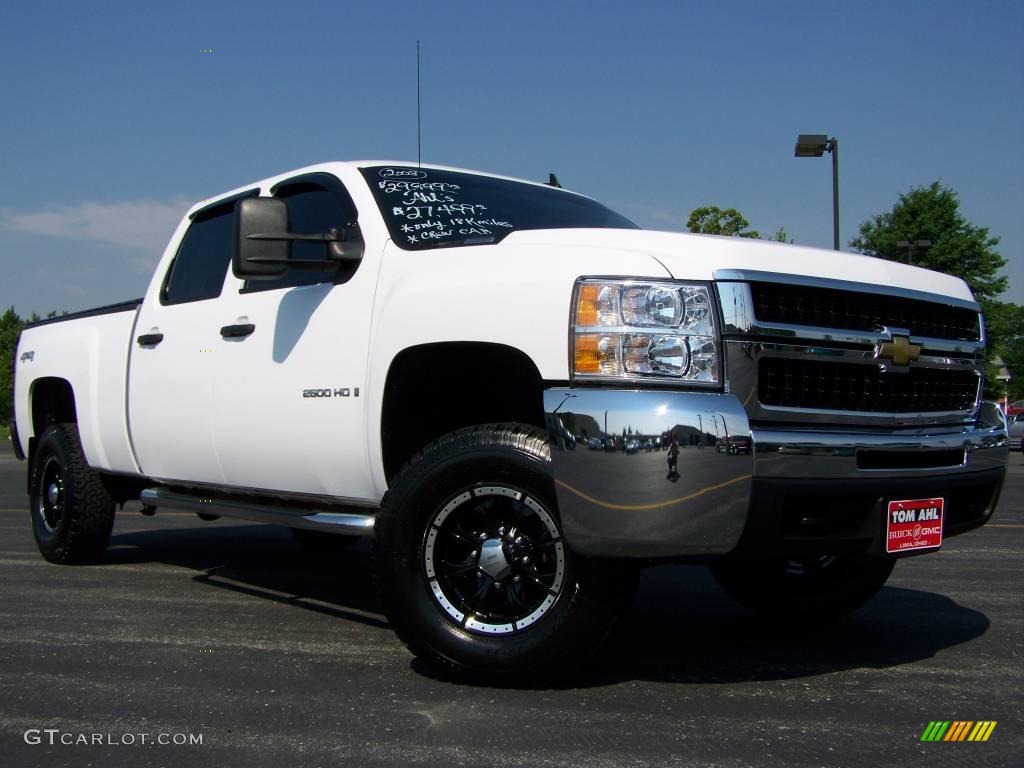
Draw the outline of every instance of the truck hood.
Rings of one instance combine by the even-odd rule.
[[[818,278],[863,284],[868,292],[879,286],[922,292],[972,302],[974,298],[964,281],[956,277],[896,262],[856,254],[746,238],[641,230],[598,229],[520,230],[506,238],[507,244],[591,247],[604,251],[613,250],[645,254],[655,259],[677,279],[705,280],[726,279],[753,279],[766,273]]]

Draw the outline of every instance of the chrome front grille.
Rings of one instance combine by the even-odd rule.
[[[750,286],[754,311],[758,321],[860,331],[879,331],[886,327],[904,329],[914,336],[955,340],[981,340],[979,318],[976,310],[897,296],[872,294],[839,289],[763,282],[752,282]]]
[[[966,411],[973,408],[978,391],[978,377],[974,371],[952,370],[937,368],[912,368],[904,373],[884,372],[878,365],[823,362],[815,359],[807,360],[765,357],[758,362],[758,400],[762,405],[802,409],[906,414],[910,413]]]
[[[919,424],[968,421],[974,417],[981,391],[984,354],[983,328],[976,304],[888,288],[790,276],[748,272],[716,277],[724,340],[726,368],[730,391],[741,399],[752,421],[865,425]]]

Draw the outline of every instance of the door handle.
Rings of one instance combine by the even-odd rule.
[[[162,342],[164,335],[161,333],[150,333],[148,334],[143,334],[137,337],[137,343],[141,346],[154,346]]]
[[[251,323],[244,324],[224,325],[220,330],[221,337],[230,338],[245,337],[253,333],[255,329],[255,325]]]

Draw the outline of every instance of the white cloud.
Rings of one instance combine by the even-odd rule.
[[[71,239],[86,240],[135,248],[160,249],[166,243],[178,222],[190,205],[188,200],[178,199],[169,201],[155,201],[147,200],[106,203],[85,202],[75,206],[65,206],[37,212],[14,212],[9,210],[0,213],[0,227],[19,232]]]

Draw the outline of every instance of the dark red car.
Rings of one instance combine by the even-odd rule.
[[[746,435],[732,435],[724,439],[726,453],[731,455],[746,454],[750,454],[752,450],[752,440],[750,436]]]

